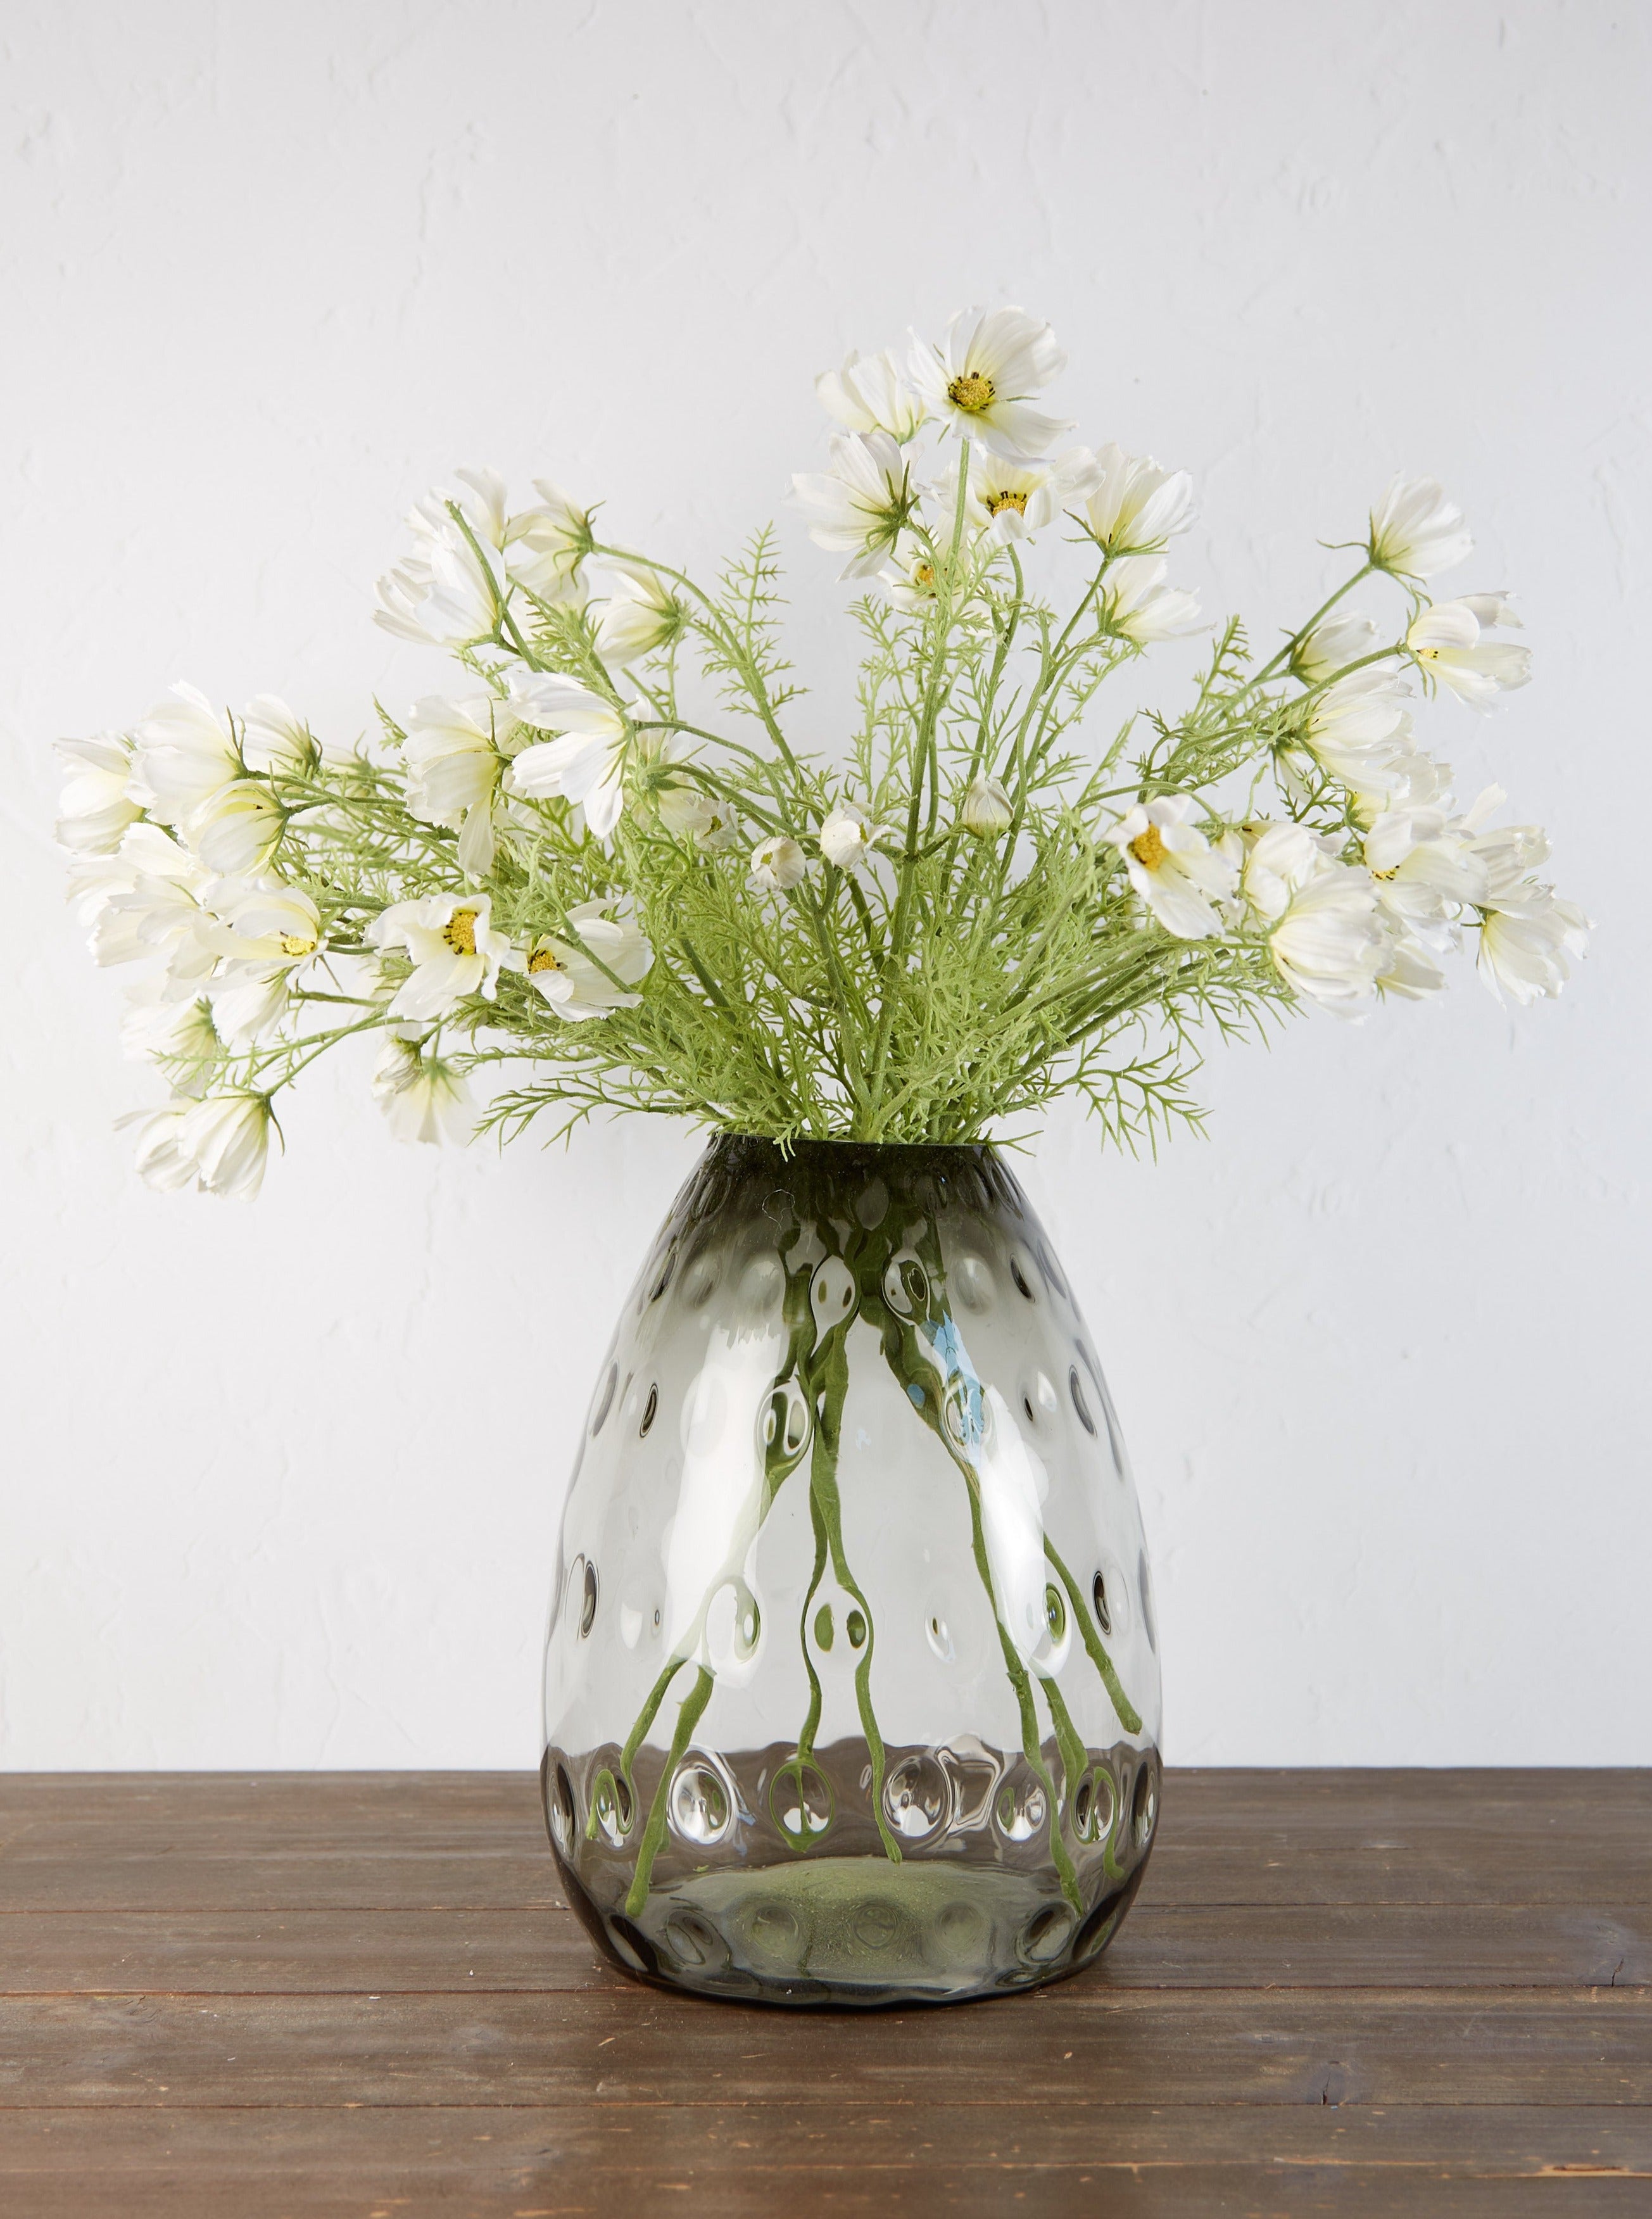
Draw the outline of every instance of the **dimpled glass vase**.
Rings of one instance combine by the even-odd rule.
[[[991,1147],[798,1144],[717,1138],[670,1209],[600,1372],[568,1501],[546,1657],[543,1788],[547,1823],[568,1899],[606,1955],[632,1974],[702,1993],[799,2005],[953,2000],[1035,1986],[1079,1969],[1109,1941],[1140,1882],[1158,1816],[1159,1678],[1149,1576],[1137,1497],[1101,1371],[1061,1269],[1016,1180]]]

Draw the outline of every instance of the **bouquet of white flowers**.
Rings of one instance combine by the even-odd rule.
[[[941,342],[848,361],[817,382],[835,430],[827,469],[793,480],[813,539],[843,556],[864,644],[855,728],[835,755],[804,746],[792,725],[798,694],[777,636],[779,570],[768,527],[711,584],[608,536],[594,513],[544,480],[521,509],[491,471],[463,470],[413,511],[411,550],[378,586],[381,624],[450,652],[463,674],[349,748],[331,748],[281,701],[260,695],[238,718],[183,684],[128,732],[60,743],[71,768],[59,830],[98,962],[152,961],[121,1029],[129,1051],[159,1066],[172,1099],[141,1119],[137,1160],[152,1183],[248,1195],[260,1184],[278,1094],[327,1048],[374,1035],[373,1090],[403,1138],[514,1132],[545,1110],[560,1130],[599,1105],[680,1114],[714,1128],[776,1140],[961,1142],[1004,1134],[1071,1088],[1127,1143],[1200,1114],[1189,1088],[1202,1040],[1309,1003],[1341,1014],[1442,987],[1441,956],[1471,934],[1485,984],[1517,1004],[1559,992],[1588,921],[1537,875],[1548,846],[1535,826],[1494,827],[1497,787],[1459,811],[1447,768],[1417,744],[1413,703],[1443,689],[1477,710],[1528,679],[1528,651],[1500,636],[1518,622],[1501,592],[1431,603],[1422,583],[1469,554],[1463,519],[1432,480],[1396,481],[1373,512],[1350,574],[1274,653],[1258,657],[1236,618],[1220,626],[1185,711],[1132,717],[1099,740],[1090,716],[1103,683],[1158,641],[1200,629],[1195,598],[1168,581],[1168,545],[1193,517],[1189,480],[1117,448],[1071,446],[1041,398],[1065,360],[1047,326],[1007,308],[956,316]],[[1060,599],[1043,575],[1056,540],[1078,552],[1076,587]],[[1347,606],[1369,580],[1398,588],[1389,622]]]

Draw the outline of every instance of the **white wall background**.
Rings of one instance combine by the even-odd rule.
[[[10,1767],[532,1763],[537,1647],[563,1477],[610,1319],[697,1141],[667,1126],[613,1125],[560,1152],[444,1157],[391,1144],[354,1066],[307,1088],[262,1202],[249,1209],[143,1190],[111,1120],[159,1091],[115,1046],[120,976],[94,973],[61,910],[50,738],[128,722],[179,674],[233,702],[272,687],[345,737],[429,668],[370,625],[370,591],[413,494],[466,459],[605,495],[632,535],[696,555],[743,534],[820,445],[810,374],[972,299],[1021,301],[1051,318],[1075,358],[1059,394],[1093,443],[1112,436],[1196,470],[1205,509],[1181,572],[1264,631],[1301,613],[1393,469],[1437,472],[1469,507],[1481,551],[1450,584],[1518,587],[1540,680],[1488,724],[1441,705],[1425,730],[1471,792],[1494,772],[1555,834],[1559,875],[1599,918],[1597,953],[1562,1004],[1509,1017],[1465,974],[1447,1006],[1299,1024],[1277,1049],[1220,1055],[1208,1075],[1213,1133],[1146,1166],[1106,1157],[1076,1118],[1058,1118],[1030,1175],[1084,1302],[1136,1455],[1161,1598],[1171,1757],[1183,1762],[1645,1762],[1652,1758],[1648,1370],[1647,648],[1652,17],[1605,0],[1235,0],[1235,4],[904,4],[304,0],[283,8],[12,3],[0,25],[0,578],[4,867],[0,1762]],[[804,651],[825,672],[845,652],[830,566],[788,523]]]

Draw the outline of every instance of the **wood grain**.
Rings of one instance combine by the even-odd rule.
[[[1643,1773],[1196,1773],[1169,1776],[1161,1843],[1137,1909],[1097,1970],[1039,1995],[952,2010],[795,2016],[636,1987],[599,1964],[557,1895],[531,1779],[517,1775],[0,1776],[0,2208],[9,2219],[389,2219],[404,2212],[620,2215],[660,2205],[690,2213],[1638,2213],[1652,2210],[1652,1775]]]
[[[0,1909],[509,1909],[552,1905],[559,1900],[540,1823],[536,1781],[524,1775],[0,1775]],[[1284,1773],[1208,1770],[1171,1773],[1149,1886],[1159,1899],[1185,1905],[1573,1905],[1584,1901],[1652,1905],[1652,1772]]]
[[[597,1959],[584,1933],[559,1907],[481,1911],[65,1911],[0,1913],[0,1979],[10,1994],[417,1992],[528,1992],[628,1989],[629,1984]],[[1652,1910],[1633,1905],[1593,1911],[1559,1906],[1176,1906],[1147,1899],[1140,1905],[1089,1980],[1107,1987],[1241,1988],[1644,1986],[1652,1980]]]

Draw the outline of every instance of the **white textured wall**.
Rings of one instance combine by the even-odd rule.
[[[142,1190],[111,1120],[157,1091],[115,1048],[119,976],[94,974],[61,911],[49,739],[128,721],[178,674],[233,702],[269,687],[341,733],[418,685],[422,659],[371,628],[369,594],[410,497],[468,458],[606,494],[630,532],[696,552],[742,534],[817,450],[811,372],[972,299],[1022,301],[1053,320],[1075,360],[1060,393],[1093,442],[1112,436],[1196,470],[1205,509],[1182,570],[1264,630],[1306,609],[1338,538],[1397,466],[1445,476],[1481,536],[1467,583],[1520,587],[1540,680],[1488,725],[1442,705],[1426,728],[1471,791],[1494,772],[1555,833],[1560,876],[1599,917],[1598,952],[1564,1003],[1512,1019],[1467,978],[1446,1006],[1298,1025],[1277,1050],[1221,1055],[1208,1074],[1213,1136],[1135,1166],[1061,1116],[1033,1165],[1133,1439],[1158,1568],[1173,1759],[1347,1762],[1652,1760],[1646,1306],[1649,319],[1649,16],[1603,0],[1236,0],[1236,4],[521,4],[13,5],[0,25],[0,578],[4,867],[0,1762],[10,1766],[530,1763],[536,1755],[536,1654],[563,1475],[612,1314],[696,1141],[666,1126],[612,1126],[559,1153],[441,1158],[389,1143],[354,1066],[309,1087],[288,1120],[291,1152],[252,1209]],[[841,650],[829,565],[789,525],[805,650],[825,669]]]

